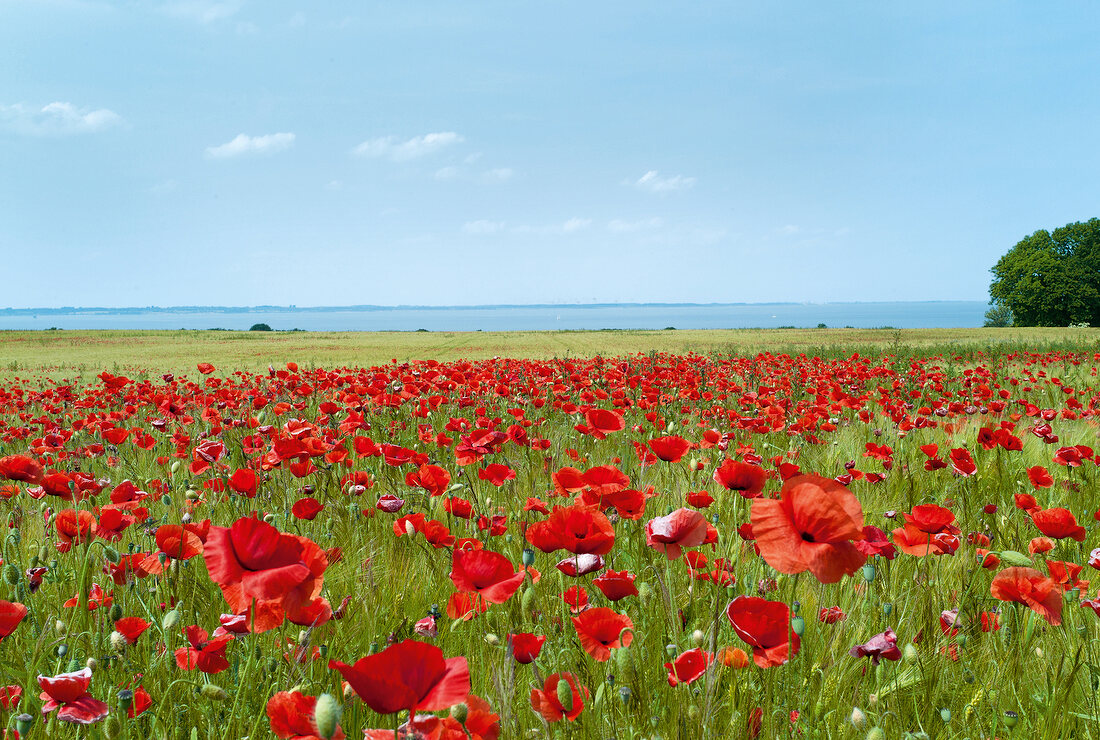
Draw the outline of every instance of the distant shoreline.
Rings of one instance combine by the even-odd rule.
[[[702,307],[713,308],[732,307],[807,306],[861,306],[890,305],[899,303],[916,304],[985,304],[986,300],[947,299],[919,301],[850,301],[804,302],[791,301],[775,302],[678,302],[672,303],[648,302],[592,303],[487,304],[467,305],[377,305],[368,304],[345,306],[298,306],[294,305],[214,306],[75,307],[0,308],[0,316],[96,314],[116,315],[159,313],[222,313],[231,314],[254,313],[326,313],[351,312],[500,310],[505,309],[590,309],[599,310],[613,308],[679,308]]]

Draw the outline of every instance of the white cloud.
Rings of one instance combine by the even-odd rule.
[[[617,233],[629,233],[658,228],[663,225],[663,220],[657,217],[651,217],[651,218],[634,221],[627,221],[618,219],[614,219],[608,222],[607,227],[609,231]]]
[[[497,168],[486,171],[483,175],[483,178],[489,182],[505,182],[512,178],[514,171],[510,168]]]
[[[77,107],[70,102],[53,102],[39,108],[22,103],[11,105],[0,105],[0,129],[6,129],[19,134],[37,136],[60,136],[101,131],[124,123],[122,117],[109,109],[97,109],[91,110]]]
[[[578,218],[574,217],[564,222],[562,226],[562,230],[567,233],[572,233],[586,229],[592,224],[592,219],[582,218]]]
[[[792,236],[800,233],[801,229],[798,225],[789,224],[777,229],[777,233],[783,236]]]
[[[446,166],[439,169],[434,173],[434,177],[439,180],[448,180],[453,179],[458,175],[459,171],[457,167],[451,166]]]
[[[335,179],[330,181],[324,186],[326,190],[331,191],[339,191],[343,189],[343,180]]]
[[[463,225],[462,229],[464,233],[476,235],[485,235],[498,233],[503,230],[505,226],[504,222],[484,220],[479,220],[468,222]]]
[[[388,158],[394,161],[405,161],[425,156],[463,141],[463,137],[455,132],[437,132],[415,137],[402,142],[393,136],[380,137],[362,142],[352,150],[354,155],[369,158]]]
[[[207,24],[226,19],[236,15],[240,10],[243,3],[237,0],[176,0],[163,5],[164,12],[171,16],[186,20]]]
[[[661,177],[657,170],[649,170],[633,184],[637,187],[655,193],[661,193],[687,189],[693,187],[696,178],[679,175],[668,177]]]
[[[227,143],[217,146],[208,147],[205,154],[210,158],[229,158],[249,154],[270,154],[284,150],[293,145],[296,137],[294,133],[278,133],[252,137],[242,133]]]

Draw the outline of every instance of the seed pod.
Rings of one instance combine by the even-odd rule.
[[[693,631],[691,641],[694,646],[698,648],[702,646],[705,640],[705,633],[701,630],[697,629]]]
[[[529,567],[533,565],[535,561],[535,553],[533,549],[529,548],[524,548],[522,555],[522,562],[525,567]]]
[[[800,616],[796,616],[791,619],[791,627],[792,631],[796,636],[800,637],[803,635],[805,628],[805,620]]]
[[[877,573],[874,563],[865,563],[862,568],[862,576],[866,583],[870,583],[874,581]]]

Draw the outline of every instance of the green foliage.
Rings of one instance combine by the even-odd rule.
[[[1012,310],[1007,305],[1001,304],[991,304],[991,306],[985,315],[984,327],[1002,328],[1012,326],[1014,321]]]
[[[249,331],[260,331],[269,332],[273,329],[266,323],[256,323],[250,327]]]
[[[991,303],[1010,309],[1016,326],[1066,326],[1084,323],[1094,326],[1100,324],[1100,219],[1094,218],[1086,222],[1073,223],[1050,232],[1040,230],[1020,241],[991,268],[994,278],[990,286]]]

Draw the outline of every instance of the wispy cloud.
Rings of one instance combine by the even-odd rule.
[[[454,132],[437,132],[414,137],[403,141],[393,136],[381,137],[364,141],[352,150],[354,155],[366,158],[387,158],[393,161],[405,161],[423,157],[462,142],[464,137]]]
[[[651,218],[632,221],[614,219],[608,222],[607,227],[608,230],[615,233],[629,233],[660,228],[663,224],[663,220],[658,217],[651,217]]]
[[[0,105],[0,129],[8,130],[21,135],[40,136],[62,136],[101,131],[124,123],[122,117],[107,108],[93,109],[79,108],[70,102],[53,102],[41,107],[20,103],[12,105]]]
[[[482,174],[483,179],[488,182],[497,183],[505,182],[511,179],[515,172],[510,168],[499,168],[491,169]]]
[[[452,166],[447,166],[440,168],[434,173],[434,177],[439,180],[447,180],[454,179],[459,173],[459,168]]]
[[[777,229],[776,231],[779,235],[786,236],[793,236],[800,233],[802,230],[798,225],[788,224]]]
[[[237,0],[173,0],[163,5],[163,11],[170,16],[185,20],[206,24],[212,23],[232,17],[240,11],[243,3]]]
[[[279,133],[257,136],[250,136],[242,133],[227,143],[217,146],[207,147],[206,152],[207,157],[219,159],[236,157],[244,155],[255,154],[259,155],[275,153],[286,149],[293,145],[296,137],[294,133]]]
[[[696,178],[679,175],[667,177],[662,177],[657,170],[650,170],[633,183],[638,188],[655,193],[662,193],[688,189],[694,185]]]
[[[577,217],[566,220],[562,225],[562,230],[566,233],[574,233],[589,228],[592,223],[592,219],[586,218],[575,218]]]
[[[464,233],[475,235],[485,235],[498,233],[504,229],[505,223],[500,221],[480,220],[468,222],[463,225],[462,229]]]

